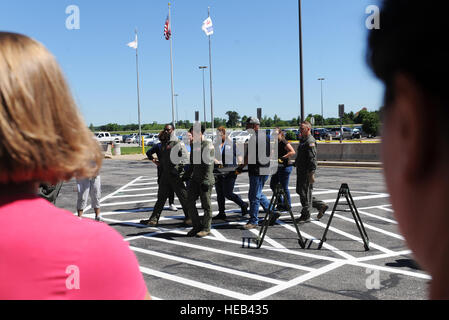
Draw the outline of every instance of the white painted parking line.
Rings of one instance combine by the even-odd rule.
[[[327,243],[323,243],[323,247],[330,251],[335,253],[339,255],[345,259],[349,259],[350,260],[355,259],[355,257]],[[308,239],[312,241],[312,239],[315,244],[320,244],[320,240],[319,240],[308,234],[303,231],[300,230],[301,234],[302,234],[303,238]],[[290,225],[285,224],[284,222],[280,222],[280,225],[289,230],[295,233],[296,233],[296,228]]]
[[[329,227],[329,231],[339,234],[348,238],[356,241],[363,244],[363,240],[360,238],[346,232],[340,230],[334,227]],[[390,254],[394,253],[393,251],[381,246],[376,244],[372,242],[370,242],[370,247],[378,250],[385,253]],[[317,221],[310,222],[321,227],[325,229],[327,225]],[[329,235],[327,237],[329,240]]]
[[[158,183],[156,182],[149,182],[145,183],[135,183],[131,185],[132,187],[139,186],[145,186],[154,185],[158,185]]]
[[[266,235],[264,241],[268,243],[275,248],[285,250],[287,250],[287,248],[271,238],[267,236]],[[250,231],[254,234],[254,235],[259,236],[259,231],[254,229]]]
[[[312,279],[341,267],[346,263],[343,262],[336,262],[329,265],[309,273],[296,278],[283,284],[273,287],[255,294],[250,297],[253,300],[260,300],[268,297],[285,290],[303,283]]]
[[[218,249],[205,246],[198,245],[172,240],[157,237],[145,236],[139,236],[139,238],[158,242],[162,242],[167,244],[189,248],[199,250],[211,252],[215,254],[219,254],[258,262],[287,268],[310,272],[315,270],[317,270],[313,268],[285,262],[264,258],[245,254],[241,254],[236,252]],[[222,242],[233,243],[241,245],[241,242],[227,240]],[[172,233],[186,234],[186,232],[177,231]],[[330,261],[337,260],[331,258]],[[135,241],[135,238],[131,239]],[[212,237],[210,240],[214,240]]]
[[[399,224],[397,222],[397,221],[390,219],[378,216],[377,215],[368,213],[359,209],[358,208],[358,212],[363,215],[368,216],[372,218],[378,219],[392,224],[395,225]]]
[[[392,232],[386,231],[382,229],[372,226],[371,225],[364,222],[363,224],[365,228],[366,229],[375,231],[386,235],[400,240],[405,240],[402,236]],[[355,222],[353,218],[351,218],[345,217],[339,214],[335,214],[334,217],[338,218],[345,221],[355,224]],[[325,213],[330,216],[331,212],[330,212]]]
[[[225,289],[220,288],[216,286],[210,285],[200,282],[181,277],[166,273],[161,272],[156,270],[145,267],[140,267],[141,272],[155,277],[161,278],[175,282],[180,284],[189,286],[197,288],[203,290],[211,292],[239,300],[249,300],[250,296],[233,291]]]
[[[415,272],[408,271],[397,268],[385,267],[372,264],[369,264],[352,261],[349,261],[348,264],[368,269],[370,269],[382,271],[396,274],[400,274],[410,276],[417,278],[428,280],[432,280],[432,277],[426,274]]]
[[[123,190],[120,192],[135,192],[144,191],[157,190],[160,188],[158,187],[150,187],[148,188],[136,188]]]
[[[394,210],[388,208],[381,206],[383,207],[377,207],[380,209],[388,212],[392,212],[393,214]]]
[[[143,253],[149,255],[158,257],[169,260],[176,261],[181,263],[199,267],[212,270],[219,272],[238,276],[247,278],[258,281],[279,285],[285,283],[285,281],[278,280],[250,273],[224,267],[219,266],[216,264],[211,264],[200,262],[190,259],[183,258],[154,251],[135,247],[130,247],[132,251]]]
[[[224,240],[226,240],[226,238],[219,232],[215,229],[211,229],[211,234],[217,238]]]
[[[395,252],[392,254],[381,254],[372,256],[357,258],[354,260],[357,262],[363,262],[376,260],[383,259],[400,256],[407,255],[411,254],[413,252],[410,250],[405,250],[403,251]]]

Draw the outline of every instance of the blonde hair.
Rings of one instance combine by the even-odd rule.
[[[48,182],[53,183],[69,180],[74,177],[92,177],[98,174],[102,163],[102,154],[98,144],[84,122],[78,110],[59,66],[52,54],[41,44],[23,35],[11,33],[0,32],[0,184],[15,184],[33,182]]]

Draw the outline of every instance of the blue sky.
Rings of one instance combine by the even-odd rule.
[[[134,39],[134,29],[138,27],[142,117],[142,123],[171,122],[171,102],[169,44],[163,37],[163,28],[168,12],[168,0],[129,0],[125,1],[87,0],[13,0],[5,0],[0,3],[0,30],[23,33],[41,41],[58,59],[66,75],[87,124],[100,125],[110,123],[137,123],[135,51],[125,45]],[[241,115],[256,115],[256,107],[262,107],[265,115],[272,117],[276,114],[284,120],[299,116],[299,71],[298,12],[296,0],[277,1],[271,0],[173,0],[172,15],[175,90],[178,95],[179,118],[193,120],[195,110],[203,111],[202,75],[197,66],[209,64],[208,40],[201,28],[202,23],[207,17],[207,9],[210,5],[215,32],[212,39],[215,116],[226,118],[225,113],[230,110],[237,111]],[[347,111],[358,111],[362,106],[375,111],[381,106],[383,89],[379,81],[375,79],[365,62],[366,39],[368,31],[365,26],[366,15],[365,10],[368,5],[379,4],[379,0],[303,0],[303,41],[305,70],[304,77],[306,113],[321,113],[321,95],[319,77],[325,77],[324,88],[325,117],[337,117],[339,104],[345,104]],[[66,25],[66,7],[76,4],[80,10],[80,30],[67,30]],[[209,88],[207,84],[208,118],[210,113]]]

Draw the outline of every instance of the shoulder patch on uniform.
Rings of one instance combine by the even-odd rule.
[[[316,147],[316,143],[310,143],[310,147]]]

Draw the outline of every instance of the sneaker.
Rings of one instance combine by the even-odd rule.
[[[96,216],[95,221],[100,222],[104,222],[104,221],[101,217],[97,217]]]
[[[248,202],[247,204],[246,202],[242,207],[241,209],[242,213],[242,217],[243,217],[249,214],[248,210],[249,206]]]
[[[203,238],[208,236],[212,233],[209,231],[202,231],[198,233],[197,232],[196,237],[201,238]]]
[[[326,212],[329,208],[329,206],[325,205],[327,206],[325,206],[321,208],[317,217],[318,220],[322,219]]]
[[[248,223],[248,224],[244,226],[245,231],[246,230],[250,230],[258,228],[258,225],[253,225],[255,224]]]
[[[173,204],[169,206],[169,211],[177,212],[178,210],[178,208]]]
[[[296,221],[297,223],[302,224],[308,223],[311,222],[311,218],[310,214],[302,214],[300,218],[297,220]]]
[[[226,220],[227,217],[225,213],[219,213],[218,215],[213,218],[213,219],[220,220]]]

